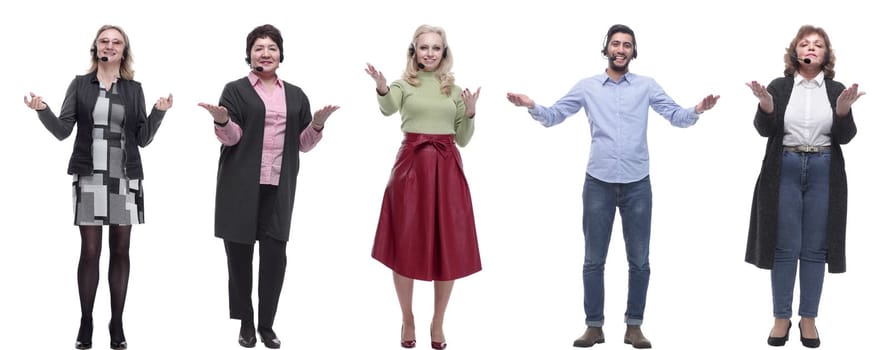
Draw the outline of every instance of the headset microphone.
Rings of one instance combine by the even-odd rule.
[[[794,60],[799,62],[803,62],[804,64],[808,64],[812,63],[812,60],[809,58],[800,58],[795,52],[791,54],[791,58]]]
[[[108,57],[104,56],[103,56],[99,58],[102,62],[106,62],[108,61]]]
[[[418,62],[417,64],[418,66],[421,70],[424,69],[425,69],[425,65],[423,64]]]
[[[263,67],[262,66],[258,66],[254,67],[254,69],[256,72],[261,72],[263,71]]]

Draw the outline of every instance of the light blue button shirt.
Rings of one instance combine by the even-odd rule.
[[[669,121],[675,127],[688,127],[695,124],[700,116],[695,113],[694,107],[684,109],[672,100],[652,78],[626,72],[617,82],[612,80],[605,73],[581,80],[563,97],[550,107],[537,104],[529,110],[530,116],[547,127],[558,124],[584,107],[590,125],[591,141],[587,173],[593,177],[602,181],[612,183],[628,183],[641,180],[649,174],[649,155],[647,138],[648,112],[649,107]]]

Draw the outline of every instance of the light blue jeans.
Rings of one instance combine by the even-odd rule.
[[[585,258],[583,266],[584,304],[587,325],[591,327],[602,327],[604,320],[604,270],[616,209],[620,211],[629,270],[628,294],[625,321],[628,325],[642,325],[650,274],[649,255],[652,203],[651,185],[648,176],[636,182],[624,184],[603,182],[587,175],[583,192],[583,227],[585,238]]]
[[[774,317],[788,319],[792,316],[793,292],[799,260],[800,282],[800,301],[798,315],[804,317],[817,317],[825,272],[827,241],[827,223],[829,199],[829,187],[830,151],[815,153],[800,153],[785,151],[782,163],[779,192],[777,244],[774,263],[771,272]]]

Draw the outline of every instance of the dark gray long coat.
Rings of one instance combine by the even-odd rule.
[[[215,236],[232,242],[251,244],[256,240],[259,200],[259,184],[265,114],[264,104],[247,77],[226,84],[219,103],[228,109],[230,118],[240,126],[243,132],[240,142],[232,146],[221,146],[218,169],[215,214]],[[299,87],[284,82],[287,109],[286,120],[285,142],[279,183],[277,187],[276,214],[273,219],[271,237],[286,242],[289,236],[295,193],[297,176],[300,163],[299,157],[300,133],[311,123],[311,113],[308,99]]]
[[[794,77],[783,77],[772,80],[767,89],[774,99],[774,110],[772,114],[767,114],[758,107],[754,121],[755,127],[761,136],[768,137],[765,155],[754,192],[745,260],[761,268],[771,269],[773,265],[777,238],[777,225],[780,170],[783,152],[784,117],[794,83]],[[829,185],[829,207],[827,249],[827,260],[829,272],[834,273],[846,272],[845,245],[847,202],[847,183],[844,160],[840,145],[848,143],[855,135],[857,131],[852,112],[848,116],[841,118],[834,112],[831,133],[831,157]],[[829,79],[825,79],[826,88],[831,108],[835,111],[837,98],[845,88],[843,84]]]

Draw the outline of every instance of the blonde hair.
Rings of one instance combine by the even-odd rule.
[[[97,46],[96,42],[103,31],[114,29],[120,33],[124,40],[124,45],[119,73],[122,78],[129,80],[133,80],[135,71],[132,69],[133,55],[130,46],[130,42],[126,33],[119,26],[111,25],[103,25],[97,32],[95,37],[94,37],[91,49],[91,65],[87,72],[92,74],[98,70],[98,63]]]
[[[415,31],[412,41],[411,48],[414,48],[417,38],[421,35],[427,33],[436,33],[442,38],[443,44],[443,55],[438,66],[434,72],[434,74],[440,83],[440,90],[445,96],[450,96],[452,87],[454,84],[454,77],[451,71],[453,64],[453,52],[449,47],[444,29],[440,27],[436,27],[424,24],[419,26]],[[410,49],[406,53],[407,63],[402,78],[413,86],[417,86],[421,83],[417,77],[419,70],[415,58]]]

